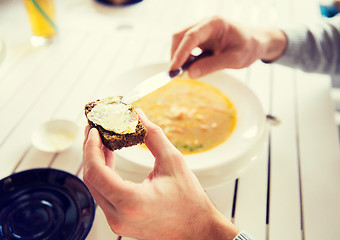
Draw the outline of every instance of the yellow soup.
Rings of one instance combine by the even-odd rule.
[[[229,137],[235,126],[236,122],[236,111],[231,101],[220,91],[214,87],[205,83],[192,79],[176,78],[168,84],[135,102],[134,107],[142,109],[150,120],[162,128],[164,132],[171,142],[184,154],[196,153],[205,151],[215,147],[223,142]]]

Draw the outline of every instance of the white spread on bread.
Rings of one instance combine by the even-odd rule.
[[[138,123],[138,117],[135,111],[131,111],[131,105],[124,104],[120,100],[121,98],[117,96],[114,96],[103,99],[96,103],[96,104],[88,114],[87,116],[90,121],[96,124],[101,126],[108,131],[112,131],[118,134],[122,134],[133,133],[136,131],[136,127]]]

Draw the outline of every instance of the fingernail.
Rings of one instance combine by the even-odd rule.
[[[135,109],[135,110],[140,118],[147,119],[147,117],[144,112],[143,112],[141,108],[139,108]]]
[[[197,68],[193,69],[190,73],[190,76],[193,78],[197,78],[201,76],[201,70]]]

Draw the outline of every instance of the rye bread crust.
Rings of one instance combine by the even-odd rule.
[[[112,151],[121,149],[121,148],[133,146],[139,144],[141,144],[145,142],[146,130],[141,121],[139,120],[134,133],[122,134],[118,134],[112,131],[109,131],[105,129],[101,126],[94,123],[87,118],[88,113],[92,110],[92,108],[101,100],[96,100],[85,105],[85,115],[87,119],[90,126],[94,127],[98,130],[101,137],[102,143],[103,143],[105,147]],[[133,107],[130,111],[134,111]]]

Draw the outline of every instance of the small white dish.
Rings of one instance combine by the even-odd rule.
[[[75,140],[77,136],[78,132],[78,125],[70,120],[60,119],[56,119],[47,122],[38,127],[32,134],[32,144],[38,149],[45,152],[49,152],[54,153],[63,151],[71,147]]]

